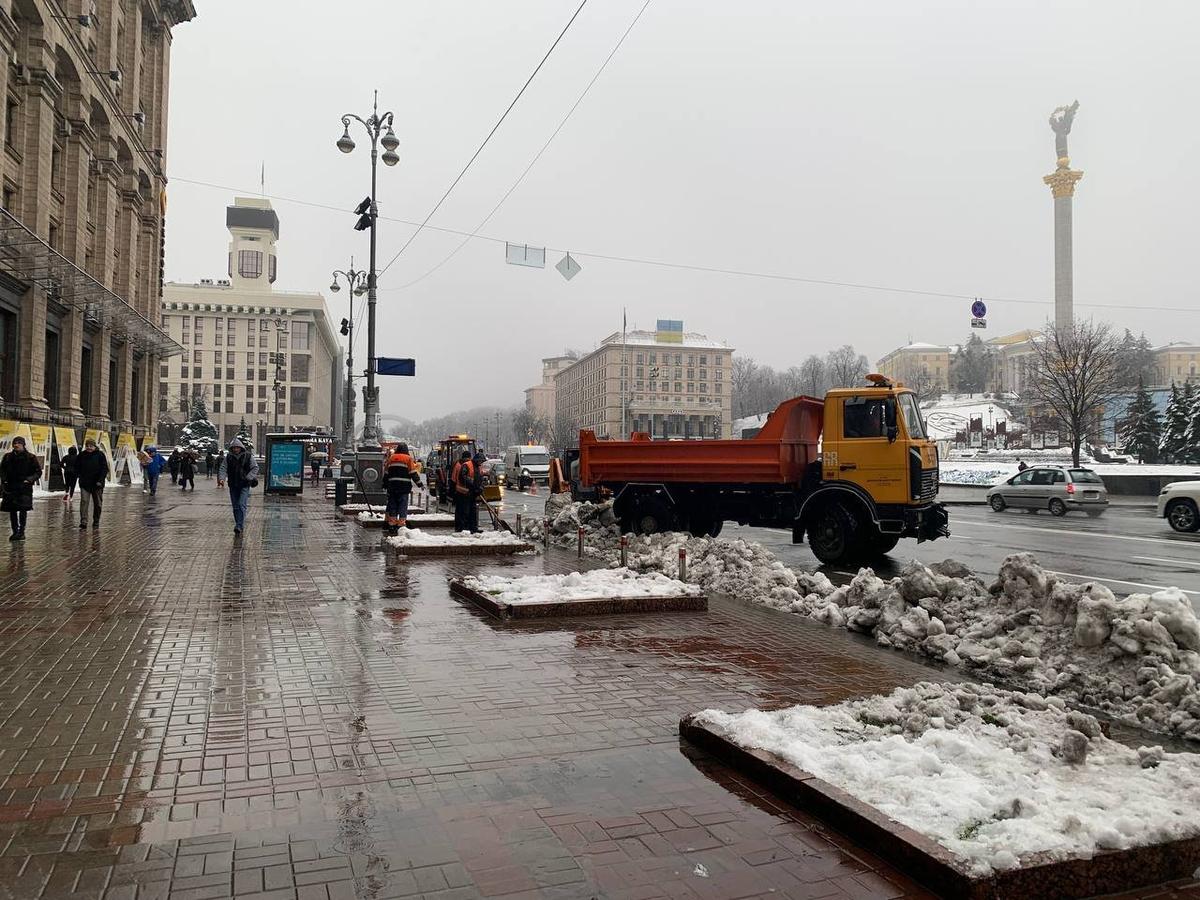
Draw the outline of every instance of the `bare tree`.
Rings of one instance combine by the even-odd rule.
[[[818,398],[822,397],[828,388],[828,381],[825,364],[820,357],[814,354],[807,357],[801,364],[799,368],[800,378],[799,393]]]
[[[735,356],[732,361],[731,370],[732,415],[735,419],[763,412],[758,407],[761,397],[761,370],[753,358],[748,356]]]
[[[831,387],[853,387],[861,384],[869,370],[869,361],[865,355],[857,353],[852,345],[847,344],[828,353],[825,361],[826,373]]]
[[[1073,465],[1080,465],[1080,448],[1109,406],[1128,393],[1130,385],[1123,381],[1118,341],[1107,324],[1088,321],[1077,322],[1061,327],[1049,326],[1031,342],[1035,352],[1035,367],[1029,380],[1029,399],[1045,407],[1055,416],[1070,437]]]
[[[930,372],[927,366],[914,361],[910,360],[902,364],[897,372],[897,378],[906,387],[913,391],[918,403],[938,398],[944,391],[939,379]]]

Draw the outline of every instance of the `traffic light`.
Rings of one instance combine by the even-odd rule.
[[[350,324],[348,319],[344,318],[341,321],[340,332],[342,336],[349,336],[349,326]]]
[[[363,231],[372,227],[374,221],[371,212],[371,198],[367,197],[355,208],[354,212],[360,217],[354,227],[355,231]]]

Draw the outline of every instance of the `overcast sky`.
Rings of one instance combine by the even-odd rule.
[[[544,156],[480,234],[550,248],[545,271],[505,265],[503,244],[477,239],[424,279],[462,239],[425,230],[380,280],[379,354],[416,357],[419,377],[383,379],[382,411],[419,418],[480,404],[516,405],[540,376],[540,357],[592,346],[620,326],[624,306],[632,328],[670,317],[778,368],[850,342],[873,360],[908,339],[956,343],[969,335],[969,302],[596,259],[588,253],[988,298],[990,337],[1041,324],[1053,307],[1052,201],[1040,178],[1054,168],[1054,145],[1047,119],[1054,106],[1081,101],[1070,140],[1073,166],[1086,172],[1075,197],[1076,311],[1146,332],[1151,341],[1200,340],[1200,305],[1195,268],[1200,176],[1200,62],[1195,50],[1200,4],[1034,0],[865,2],[652,0],[636,27]],[[579,4],[576,0],[437,2],[349,0],[315,15],[293,0],[196,0],[199,17],[175,30],[171,71],[167,278],[225,277],[224,211],[234,191],[187,184],[187,179],[258,192],[261,164],[281,222],[279,289],[324,292],[335,321],[345,315],[346,293],[328,294],[331,269],[367,263],[367,237],[352,230],[353,215],[288,201],[351,208],[368,192],[369,165],[364,146],[345,157],[334,146],[343,112],[369,113],[372,89],[396,116],[402,163],[379,171],[381,214],[420,222],[450,185]],[[475,229],[547,140],[642,6],[644,0],[589,0],[544,68],[430,224],[467,232]],[[411,225],[380,223],[381,268],[413,233]],[[584,269],[568,284],[552,267],[567,249]],[[1043,299],[1043,306],[991,298]]]

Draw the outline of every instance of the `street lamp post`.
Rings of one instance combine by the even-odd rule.
[[[372,114],[366,119],[352,113],[341,116],[345,134],[336,142],[338,149],[348,154],[356,148],[349,132],[351,119],[356,120],[365,127],[371,142],[371,195],[356,210],[360,217],[355,230],[370,230],[370,255],[367,279],[368,291],[368,337],[366,383],[364,389],[364,423],[362,444],[374,448],[379,447],[380,429],[378,395],[375,383],[376,356],[375,352],[377,277],[377,164],[379,157],[378,148],[381,143],[384,147],[383,162],[390,167],[400,162],[396,151],[399,141],[393,130],[393,112],[379,114],[376,90]]]
[[[360,270],[354,270],[352,258],[349,270],[334,270],[329,290],[334,293],[340,292],[339,276],[346,280],[349,291],[349,317],[341,321],[341,334],[347,337],[347,358],[346,362],[347,374],[343,415],[343,453],[348,454],[354,452],[354,408],[355,404],[353,359],[354,298],[368,292],[368,272]]]

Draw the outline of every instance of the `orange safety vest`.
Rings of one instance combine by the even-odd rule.
[[[409,480],[414,468],[414,462],[410,454],[397,453],[390,454],[385,463],[386,480]],[[391,470],[396,467],[395,471]]]
[[[474,479],[474,475],[475,467],[473,462],[469,460],[464,462],[460,461],[455,467],[452,479],[456,493],[464,496],[471,493],[471,486]],[[464,468],[467,483],[463,484],[462,478]]]

